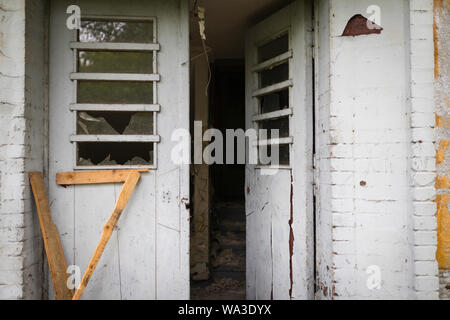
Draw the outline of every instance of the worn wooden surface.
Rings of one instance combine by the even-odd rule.
[[[30,172],[29,175],[30,180],[38,214],[43,238],[54,291],[57,300],[68,300],[72,299],[72,293],[67,286],[67,280],[68,276],[67,271],[67,265],[56,226],[52,220],[48,199],[42,175],[40,172]]]
[[[101,238],[84,274],[81,280],[81,282],[74,295],[72,300],[79,300],[83,293],[97,265],[121,215],[132,194],[140,176],[139,172],[134,171],[129,174],[124,184],[120,193],[114,209],[109,219],[104,226]]]
[[[172,131],[182,128],[189,130],[189,9],[186,0],[176,0],[135,1],[131,7],[127,2],[116,0],[106,2],[85,0],[58,0],[50,3],[49,69],[49,181],[55,182],[57,172],[74,171],[75,151],[69,137],[76,132],[75,112],[70,111],[70,104],[75,102],[75,85],[68,76],[74,70],[73,60],[74,56],[69,44],[74,38],[75,30],[68,30],[66,26],[66,7],[72,4],[79,5],[85,15],[138,16],[156,17],[157,40],[161,45],[161,51],[157,55],[157,71],[162,77],[157,86],[157,100],[153,103],[161,105],[161,111],[157,116],[157,133],[162,138],[156,149],[157,168],[142,176],[136,189],[117,225],[117,231],[113,234],[91,279],[81,299],[187,299],[189,295],[189,214],[189,165],[178,165],[171,160],[171,150],[180,142],[171,140]],[[52,204],[53,218],[60,231],[62,245],[68,265],[78,265],[83,272],[88,264],[101,233],[102,227],[112,211],[121,186],[117,184],[71,185],[64,187],[54,183],[49,183],[49,199]],[[53,290],[49,290],[49,299],[54,298]]]
[[[130,173],[135,172],[148,172],[150,169],[137,169],[135,170],[131,169],[129,170],[110,170],[88,171],[64,172],[60,172],[56,173],[56,183],[59,185],[89,184],[112,183],[118,183],[125,182],[130,174]]]
[[[308,1],[296,1],[249,29],[246,39],[246,129],[255,127],[251,119],[260,111],[255,108],[254,93],[258,88],[257,93],[267,91],[259,88],[258,76],[252,71],[259,66],[257,44],[266,42],[284,30],[290,31],[289,39],[292,55],[289,65],[289,79],[292,85],[289,91],[289,106],[292,110],[289,127],[293,142],[290,152],[290,168],[269,172],[264,172],[249,163],[246,168],[247,257],[246,280],[247,299],[312,299],[314,294],[313,283],[314,276],[313,269],[313,231],[312,162],[312,108],[312,80],[310,17],[311,8]]]

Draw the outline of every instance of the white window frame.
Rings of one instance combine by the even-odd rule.
[[[124,81],[145,81],[153,83],[153,104],[83,104],[75,102],[70,105],[70,109],[73,113],[74,125],[75,134],[71,135],[70,140],[73,144],[74,152],[73,167],[77,170],[126,169],[139,169],[144,168],[157,169],[158,149],[158,144],[160,141],[160,137],[157,133],[157,115],[161,108],[158,102],[158,94],[157,89],[160,76],[158,72],[157,53],[160,49],[160,45],[157,41],[157,19],[154,15],[150,17],[126,16],[86,15],[82,15],[81,20],[116,21],[125,21],[130,22],[137,21],[152,22],[153,34],[152,43],[123,43],[101,42],[79,42],[77,29],[74,31],[73,38],[69,45],[73,52],[73,71],[70,75],[73,85],[74,100],[77,99],[78,80],[101,80]],[[147,111],[153,112],[153,135],[76,135],[77,121],[77,111],[134,111],[138,112]],[[149,142],[153,143],[153,163],[148,165],[96,165],[86,166],[78,165],[78,142]],[[83,73],[77,72],[78,56],[78,50],[126,51],[149,52],[153,52],[153,74],[98,73]]]
[[[259,150],[258,153],[258,163],[254,169],[291,169],[293,158],[292,146],[294,142],[292,134],[292,117],[293,113],[292,96],[291,90],[294,85],[292,78],[292,60],[293,56],[291,36],[291,28],[289,27],[281,30],[270,37],[262,41],[254,43],[254,47],[256,51],[262,46],[286,34],[288,35],[288,51],[260,63],[255,60],[255,64],[251,69],[255,86],[252,96],[254,107],[254,113],[252,119],[254,127],[257,131],[257,146],[278,145],[289,145],[289,165],[263,165],[259,163]],[[277,139],[273,139],[261,140],[259,136],[259,121],[273,120],[288,117],[289,125],[289,136]],[[286,88],[289,90],[289,104],[288,108],[278,110],[266,113],[261,113],[259,102],[259,97],[270,93],[279,91]],[[270,86],[259,88],[259,72],[273,68],[288,61],[289,69],[288,79]],[[258,55],[256,54],[253,56],[258,60]]]

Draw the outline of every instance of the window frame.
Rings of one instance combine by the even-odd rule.
[[[72,40],[69,45],[73,55],[73,72],[69,75],[72,83],[74,101],[69,107],[71,112],[73,112],[73,133],[70,137],[70,141],[73,145],[74,151],[73,166],[75,170],[137,169],[157,169],[158,160],[158,144],[161,139],[157,132],[157,114],[161,111],[161,107],[158,102],[158,83],[160,80],[160,75],[158,69],[157,57],[160,50],[160,45],[157,40],[157,20],[156,16],[121,16],[99,15],[82,15],[80,20],[115,21],[134,22],[132,21],[152,22],[153,34],[152,39],[152,43],[130,43],[108,42],[82,42],[78,41],[78,29],[74,30]],[[80,135],[76,132],[79,111],[112,111],[153,112],[153,135]],[[78,80],[136,81],[141,81],[152,82],[153,86],[153,100],[151,104],[119,104],[77,103]],[[153,142],[153,160],[151,164],[145,165],[78,165],[78,142],[115,142],[119,143],[134,142]],[[116,52],[124,51],[141,52],[153,52],[153,74],[117,73],[84,73],[78,72],[78,54],[79,50],[96,50]]]
[[[254,43],[255,54],[253,56],[254,60],[254,64],[251,70],[254,86],[252,94],[253,106],[253,111],[252,122],[254,127],[257,131],[257,140],[258,164],[254,167],[257,169],[292,169],[293,154],[292,149],[294,141],[292,131],[293,106],[292,95],[292,89],[294,85],[292,78],[292,65],[293,53],[291,36],[292,36],[291,28],[287,27],[265,39]],[[280,164],[276,165],[265,165],[259,163],[259,146],[276,145],[289,145],[289,165]],[[288,117],[289,125],[289,136],[281,138],[261,140],[259,136],[259,122],[264,121]],[[288,107],[283,109],[265,113],[261,113],[261,109],[259,99],[262,96],[288,88]],[[288,41],[288,51],[267,60],[258,63],[258,48],[276,39],[281,37],[287,33]],[[289,69],[288,79],[266,87],[259,87],[259,73],[287,62]]]

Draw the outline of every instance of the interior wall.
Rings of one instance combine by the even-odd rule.
[[[205,280],[209,279],[210,273],[209,267],[210,261],[210,210],[211,191],[210,166],[204,163],[191,165],[191,176],[193,180],[192,189],[191,247],[190,257],[191,277],[192,280]],[[193,138],[195,134],[203,135],[210,125],[209,118],[209,98],[206,91],[208,87],[209,69],[208,61],[201,48],[194,48],[191,43],[191,57],[197,57],[191,63],[191,109],[193,114],[192,121],[201,121],[202,125],[200,132],[195,133],[193,122],[191,122],[191,134]],[[206,144],[202,143],[203,147]]]

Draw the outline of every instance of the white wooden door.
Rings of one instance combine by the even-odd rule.
[[[277,12],[248,31],[246,39],[246,127],[258,129],[279,129],[279,139],[265,139],[258,134],[258,149],[265,151],[265,145],[279,146],[279,163],[259,164],[247,164],[246,169],[247,261],[246,282],[247,299],[302,299],[313,298],[314,278],[313,272],[314,256],[312,170],[313,123],[312,116],[312,66],[311,27],[312,13],[309,1],[299,0]]]
[[[82,299],[185,299],[189,297],[189,176],[188,165],[179,165],[171,162],[171,151],[176,142],[171,142],[171,134],[176,129],[189,129],[189,71],[188,8],[187,1],[179,0],[52,0],[50,9],[49,102],[49,196],[53,218],[58,228],[68,265],[78,266],[83,273],[100,237],[103,225],[111,213],[121,188],[121,184],[86,185],[62,187],[55,184],[55,173],[64,171],[139,168],[152,168],[151,172],[143,174],[83,295]],[[70,30],[65,22],[71,14],[65,13],[70,5],[77,5],[81,10],[81,30]]]

